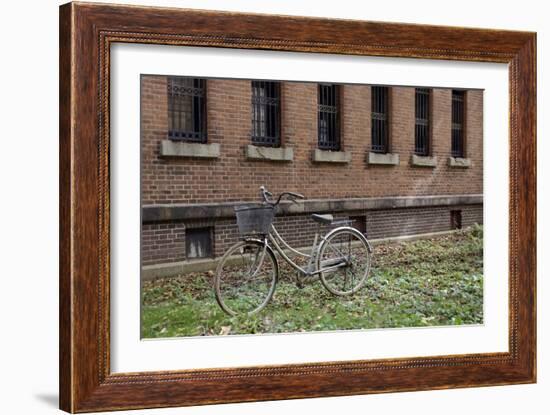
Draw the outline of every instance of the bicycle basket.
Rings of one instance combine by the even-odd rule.
[[[274,217],[274,207],[269,205],[263,205],[255,204],[253,205],[244,205],[235,207],[238,228],[241,235],[246,235],[257,234],[264,235],[268,234]]]

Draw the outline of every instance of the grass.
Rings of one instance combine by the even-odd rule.
[[[423,240],[379,245],[375,247],[373,266],[365,287],[351,297],[335,297],[326,290],[319,281],[300,289],[295,284],[295,272],[280,260],[281,276],[272,300],[263,311],[253,316],[231,317],[225,314],[216,303],[212,287],[213,272],[196,273],[144,282],[142,296],[142,334],[144,338],[264,333],[274,333],[357,329],[479,324],[483,322],[483,230],[480,225],[446,236]]]

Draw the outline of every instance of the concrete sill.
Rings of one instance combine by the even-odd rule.
[[[448,166],[454,168],[467,168],[471,167],[471,159],[468,158],[450,157],[448,159]]]
[[[313,151],[312,158],[313,162],[320,163],[349,163],[351,160],[351,151],[332,151],[316,149]]]
[[[245,155],[248,160],[264,160],[268,161],[289,162],[293,161],[293,148],[289,147],[281,147],[277,148],[273,147],[265,147],[261,146],[247,145],[245,148]]]
[[[160,153],[162,157],[171,157],[194,158],[205,158],[212,159],[219,158],[220,154],[220,144],[216,143],[209,144],[193,143],[183,142],[168,140],[163,140],[161,143]]]
[[[382,153],[368,152],[367,163],[370,165],[399,165],[399,154],[395,153]]]
[[[435,168],[437,165],[437,157],[433,156],[421,156],[413,154],[411,157],[411,165],[417,167],[424,167]]]

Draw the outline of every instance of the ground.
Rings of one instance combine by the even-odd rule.
[[[222,312],[215,299],[212,284],[213,272],[196,273],[144,282],[142,296],[142,337],[147,338],[263,333],[273,333],[357,329],[479,324],[483,323],[483,230],[480,225],[445,236],[407,242],[380,244],[375,247],[373,266],[365,287],[351,297],[334,297],[318,281],[299,289],[295,282],[295,272],[280,260],[281,276],[272,300],[264,310],[255,316],[231,317]]]

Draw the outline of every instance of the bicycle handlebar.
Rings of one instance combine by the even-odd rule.
[[[295,199],[305,199],[305,196],[301,194],[293,192],[284,192],[280,194],[275,202],[272,200],[273,194],[266,189],[265,186],[261,186],[260,189],[261,195],[265,202],[273,206],[277,206],[280,202],[284,196],[289,196],[288,197],[292,202],[297,203]]]

